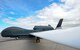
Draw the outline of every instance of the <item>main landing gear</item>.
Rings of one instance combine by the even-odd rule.
[[[38,37],[36,37],[35,41],[37,42],[35,43],[40,43],[40,38]]]

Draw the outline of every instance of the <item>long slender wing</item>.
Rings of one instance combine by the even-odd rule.
[[[31,33],[32,35],[43,38],[49,40],[62,44],[74,47],[80,49],[80,27],[77,27],[73,28],[64,30],[60,30],[59,28],[59,30],[55,30],[42,32],[35,33]]]

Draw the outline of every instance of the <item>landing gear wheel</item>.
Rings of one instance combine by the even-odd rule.
[[[36,37],[36,43],[40,43],[40,38],[38,37]]]

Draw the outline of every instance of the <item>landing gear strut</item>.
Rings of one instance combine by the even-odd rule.
[[[40,43],[40,38],[38,37],[36,37],[36,43]]]

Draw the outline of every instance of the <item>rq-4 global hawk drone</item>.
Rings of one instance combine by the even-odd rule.
[[[34,26],[33,30],[30,30],[17,27],[9,27],[5,29],[1,32],[1,36],[4,37],[10,37],[18,39],[18,38],[22,37],[31,38],[35,38],[37,43],[38,43],[41,41],[39,40],[43,38],[49,40],[62,44],[70,46],[76,48],[80,49],[80,27],[76,27],[67,29],[60,29],[63,21],[63,19],[60,19],[55,29],[50,25],[46,26]]]

